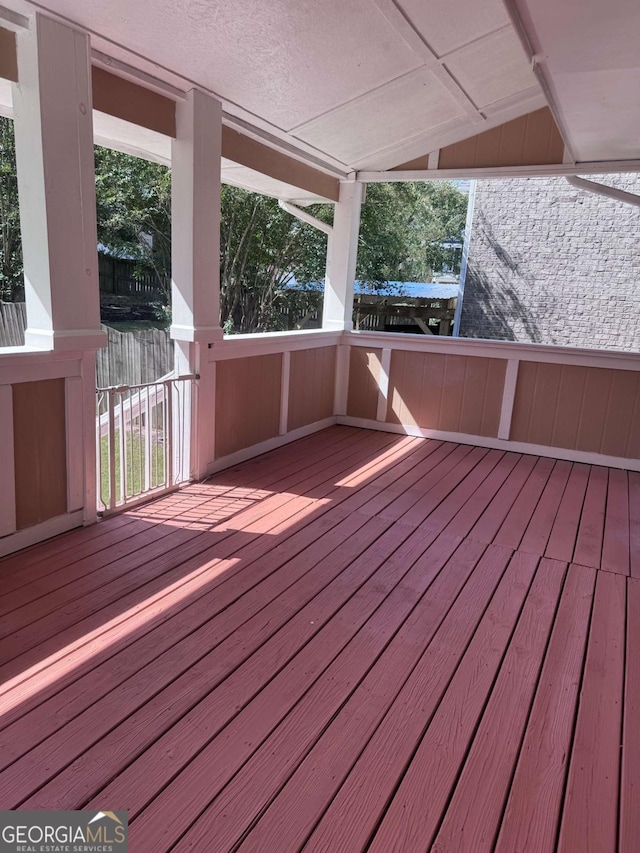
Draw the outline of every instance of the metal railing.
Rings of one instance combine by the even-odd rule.
[[[173,489],[190,478],[190,454],[193,411],[196,401],[196,374],[178,377],[166,376],[156,382],[132,386],[117,386],[97,389],[97,412],[96,423],[97,453],[98,511],[104,515],[130,504]]]

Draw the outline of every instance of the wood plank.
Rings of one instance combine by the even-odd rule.
[[[516,550],[519,546],[522,538],[554,467],[554,461],[547,458],[539,458],[521,491],[509,511],[494,540],[495,543]]]
[[[271,496],[272,491],[265,491],[266,485],[275,490],[279,484],[283,490],[291,489],[308,481],[311,476],[327,472],[327,459],[325,454],[302,471],[296,470],[286,478],[272,465],[271,479],[274,483],[265,483],[262,489],[253,491],[232,489],[209,500],[200,500],[186,509],[183,503],[173,505],[180,510],[176,516],[176,509],[161,518],[154,516],[147,521],[136,521],[134,525],[128,525],[123,532],[119,525],[113,535],[99,541],[101,553],[92,559],[86,559],[94,553],[95,539],[89,544],[89,548],[65,553],[59,561],[50,559],[45,562],[48,568],[44,577],[40,567],[36,568],[37,575],[30,584],[21,584],[16,592],[7,587],[0,604],[0,616],[50,593],[66,585],[73,585],[64,595],[64,605],[78,596],[78,579],[90,574],[95,578],[104,575],[97,571],[114,562],[121,556],[126,556],[176,531],[175,527],[167,526],[168,517],[182,521],[181,527],[189,527],[202,517],[206,518],[208,528],[248,508],[252,502],[263,500]],[[353,460],[354,451],[350,441],[343,450],[340,445],[331,456],[331,472],[336,471],[336,463]],[[33,618],[36,608],[30,609],[29,614]],[[31,573],[26,572],[23,581]],[[49,598],[52,604],[56,598]],[[167,543],[168,550],[172,543]]]
[[[420,501],[427,502],[429,493],[437,487],[451,482],[454,470],[462,477],[470,468],[469,463],[464,464],[464,460],[471,454],[471,447],[464,447],[460,445],[454,448],[452,453],[448,455],[441,463],[430,471],[427,476],[421,478],[410,488],[397,497],[378,513],[391,521],[396,521],[401,518],[405,518],[408,512]]]
[[[428,457],[421,453],[418,458],[408,457],[398,467],[396,472],[391,472],[372,483],[368,484],[344,504],[353,511],[360,511],[372,517],[388,507],[396,500],[412,489],[411,496],[415,494],[416,483],[423,482],[425,489],[445,475],[456,458],[446,461],[456,449],[456,444],[433,442],[427,447]],[[408,506],[412,505],[409,499]]]
[[[20,587],[61,567],[103,549],[146,528],[143,524],[131,527],[136,520],[155,523],[165,520],[181,517],[188,511],[185,507],[205,506],[212,500],[223,501],[225,496],[231,499],[237,486],[255,483],[258,476],[270,475],[263,486],[274,484],[294,470],[302,471],[318,459],[326,459],[328,453],[347,442],[366,442],[366,438],[351,429],[336,427],[278,449],[283,452],[276,463],[272,454],[261,455],[259,467],[246,463],[252,473],[238,468],[225,473],[225,485],[214,485],[213,481],[192,486],[86,528],[80,529],[0,560],[0,573],[5,591]],[[245,493],[256,496],[261,491],[254,486]]]
[[[442,695],[477,624],[504,572],[511,553],[491,546],[484,555],[432,640],[424,638],[425,622],[421,620],[421,642],[403,651],[397,662],[385,660],[382,674],[374,667],[292,774],[290,767],[283,773],[274,768],[271,749],[270,769],[265,762],[266,755],[249,762],[222,794],[185,835],[180,846],[184,849],[199,849],[207,835],[219,839],[223,847],[241,837],[250,826],[251,831],[238,850],[265,849],[298,849],[309,827],[318,816],[317,809],[328,802],[418,662],[434,675],[425,701]],[[260,791],[250,798],[249,804],[238,809],[236,799],[240,784],[260,785]],[[248,768],[252,769],[251,780],[244,775]],[[271,806],[265,811],[270,798],[276,796]],[[260,812],[263,816],[254,824]]]
[[[574,556],[575,563],[600,569],[601,561],[605,513],[608,485],[608,469],[597,466],[592,466],[590,471],[589,480],[579,527]]]
[[[450,521],[465,501],[482,482],[493,468],[500,457],[501,453],[488,451],[475,453],[475,448],[450,474],[447,478],[434,489],[418,501],[402,519],[402,522],[417,525],[432,525],[441,529]]]
[[[130,619],[139,620],[139,614],[145,611],[146,620],[141,623],[150,629],[158,618],[168,612],[166,597],[175,591],[176,602],[188,601],[189,588],[180,588],[188,581],[197,590],[202,581],[201,575],[207,571],[209,589],[229,580],[243,567],[271,552],[280,553],[284,547],[290,557],[300,553],[328,528],[324,515],[330,510],[327,505],[315,513],[315,519],[310,518],[308,510],[298,512],[295,505],[288,504],[288,511],[269,514],[268,519],[269,539],[256,539],[248,542],[242,530],[234,531],[235,539],[228,538],[224,552],[218,543],[204,560],[201,552],[190,560],[184,550],[181,556],[185,562],[149,583],[143,596],[135,589],[128,598],[124,598],[56,638],[52,650],[63,649],[56,657],[45,644],[19,657],[9,665],[0,669],[0,678],[16,672],[18,676],[8,681],[0,692],[0,710],[4,712],[4,720],[16,712],[16,708],[26,710],[29,705],[29,697],[34,693],[40,700],[55,687],[61,689],[71,676],[80,676],[82,662],[86,661],[89,666],[98,662],[96,656],[117,651],[118,634],[124,643],[130,632]],[[49,680],[47,688],[42,684],[38,674],[46,666]],[[332,524],[344,518],[345,512],[336,516],[334,511]],[[24,675],[25,663],[38,662]],[[262,578],[254,570],[253,580],[256,584]],[[33,688],[29,676],[37,679]],[[83,640],[76,645],[78,635]],[[358,462],[355,454],[351,462]]]
[[[563,797],[589,623],[596,572],[590,568],[572,565],[569,569],[518,761],[495,849],[496,853],[513,853],[521,850],[530,853],[547,853],[555,848]]]
[[[305,852],[338,849],[379,851],[427,849],[431,836],[415,824],[415,815],[426,816],[432,808],[439,817],[445,805],[499,667],[537,567],[538,559],[532,555],[519,553],[514,555],[436,711],[437,693],[431,693],[432,669],[418,664],[305,844]],[[401,782],[389,811],[384,812],[390,794]],[[380,829],[367,847],[372,828],[377,827],[384,814]],[[437,778],[439,791],[432,783]]]
[[[629,489],[627,472],[619,469],[609,469],[608,488],[601,563],[601,568],[608,571],[626,575],[630,574],[630,536],[629,513]]]
[[[537,555],[544,555],[547,544],[562,497],[564,493],[571,470],[571,463],[559,459],[555,464],[520,544],[520,550]]]
[[[407,826],[403,834],[414,839],[419,831],[424,839],[432,839],[444,814],[434,845],[437,850],[459,853],[479,853],[493,849],[523,736],[566,573],[566,564],[543,559],[528,597],[519,622],[461,774],[449,803],[441,797],[446,792],[433,768],[428,770],[429,789],[443,791],[438,800],[426,802],[425,792],[412,792],[416,799],[406,803]],[[405,802],[396,796],[391,807],[397,815],[398,807]],[[422,802],[424,814],[418,809]],[[448,772],[446,765],[441,772]]]
[[[504,454],[496,466],[489,475],[475,491],[445,528],[448,533],[465,536],[468,534],[502,486],[506,483],[517,463],[522,459],[521,455],[508,452]]]
[[[536,463],[536,457],[525,455],[518,462],[509,477],[490,502],[469,533],[470,537],[486,543],[492,542]]]
[[[640,836],[640,810],[638,806],[640,794],[640,583],[630,580],[627,585],[626,679],[625,684],[623,726],[622,770],[621,775],[619,847],[620,853],[636,853]]]
[[[177,765],[185,766],[194,758],[205,741],[192,736],[195,729],[208,739],[208,767],[216,769],[215,785],[230,777],[311,687],[316,695],[322,695],[323,684],[333,683],[337,673],[347,671],[349,663],[374,659],[434,581],[456,548],[457,540],[442,536],[432,543],[404,577],[403,572],[414,557],[419,534],[414,532],[351,600],[235,718],[240,693],[246,692],[251,683],[239,671],[195,708],[97,796],[108,798],[110,802],[126,802],[131,815],[135,816],[146,806],[151,804],[157,791],[174,776]],[[366,603],[375,588],[385,594],[399,579],[403,578],[370,619]],[[332,649],[339,649],[346,624],[350,628],[348,641],[332,661]],[[466,559],[471,559],[471,551],[465,549]],[[223,724],[233,717],[226,729]],[[254,664],[261,665],[257,655]]]
[[[89,708],[6,769],[0,778],[0,801],[18,805],[38,789],[56,772],[60,772],[76,757],[102,739],[117,724],[142,707],[143,719],[133,719],[141,751],[164,730],[158,726],[168,727],[282,627],[295,612],[307,604],[332,581],[384,531],[384,522],[352,514],[318,540],[315,547],[307,549],[303,559],[289,560],[280,572],[271,572],[261,584],[250,589],[232,608],[228,607],[243,591],[231,583],[230,597],[217,617],[173,647],[107,696],[102,702]],[[411,531],[395,529],[388,534],[391,544],[385,554],[383,540],[376,541],[375,558],[384,560]],[[100,774],[108,772],[106,758],[91,774],[92,784],[99,784]],[[374,570],[372,553],[367,555],[366,564]],[[353,563],[352,575],[363,568],[360,563]],[[310,571],[322,561],[322,572]],[[307,616],[307,631],[313,631],[313,624]],[[307,639],[298,631],[300,642]]]
[[[216,822],[215,837],[219,849],[229,849],[240,834],[283,783],[315,742],[329,721],[352,695],[368,696],[377,703],[384,702],[385,696],[393,696],[425,646],[436,633],[457,595],[471,574],[482,547],[474,543],[460,547],[397,632],[389,633],[381,628],[374,633],[365,632],[366,652],[339,658],[337,662],[269,736],[239,771],[234,761],[232,773],[227,774],[228,766],[218,760],[220,741],[213,741],[211,747],[203,750],[182,774],[160,793],[134,823],[136,837],[149,839],[157,847],[169,846],[180,837],[216,794],[215,809],[207,812],[207,824]],[[171,826],[159,824],[158,816],[163,814],[169,802],[173,802]],[[218,816],[222,825],[217,827]]]
[[[552,559],[568,562],[572,561],[582,509],[589,479],[590,466],[574,463],[571,472],[567,485],[559,506],[545,552],[546,556]]]
[[[492,450],[482,457],[478,463],[437,507],[434,511],[427,515],[421,526],[445,530],[447,525],[466,504],[468,500],[477,494],[483,484],[504,455],[503,451]]]
[[[626,585],[624,577],[607,572],[598,572],[590,634],[573,745],[558,848],[559,853],[572,853],[577,850],[615,853],[617,849],[618,809],[624,675]]]
[[[286,492],[273,494],[256,507],[243,510],[228,525],[220,524],[213,531],[164,528],[163,532],[171,535],[168,547],[159,541],[107,565],[104,570],[109,574],[109,582],[106,587],[101,583],[102,577],[94,570],[82,583],[74,582],[72,594],[56,601],[52,596],[27,608],[29,613],[28,624],[13,632],[3,645],[7,661],[16,654],[38,646],[49,639],[53,642],[63,628],[72,626],[81,619],[101,610],[109,603],[118,601],[164,572],[176,569],[186,575],[186,568],[180,565],[194,556],[207,553],[210,558],[229,558],[240,544],[245,546],[248,535],[260,533],[299,513],[326,513],[331,507],[320,502],[321,497],[336,490],[332,479],[338,470],[344,472],[344,465],[338,462],[336,468],[327,467],[325,463],[316,465],[316,476],[305,481],[306,487],[315,493],[315,498],[305,499]],[[15,613],[3,620],[3,629],[7,634],[15,621]],[[155,562],[150,559],[158,550],[162,555]],[[151,530],[145,535],[153,540],[155,530]],[[99,588],[102,594],[98,597],[90,593]],[[353,455],[349,462],[353,466]],[[40,613],[44,609],[50,613]]]

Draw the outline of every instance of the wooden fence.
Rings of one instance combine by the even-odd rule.
[[[157,329],[137,330],[130,332],[120,332],[110,327],[104,327],[108,335],[108,347],[97,352],[97,378],[99,387],[106,387],[118,385],[134,385],[153,382],[164,376],[173,369],[173,342],[169,336],[169,332]]]
[[[24,334],[26,326],[26,308],[24,302],[12,303],[0,302],[0,347],[20,346],[24,345]]]
[[[97,352],[97,387],[106,387],[118,385],[132,385],[153,382],[173,370],[173,344],[168,331],[153,329],[136,330],[129,332],[120,332],[110,327],[103,326],[108,336],[108,347]],[[24,345],[24,333],[26,326],[25,303],[0,303],[0,347],[19,346]]]

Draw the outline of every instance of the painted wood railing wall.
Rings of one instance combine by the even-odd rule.
[[[207,350],[214,381],[197,389],[198,429],[211,429],[213,453],[205,468],[210,472],[220,470],[335,423],[448,440],[636,470],[640,470],[640,355],[535,345],[380,333],[312,331],[228,338]],[[44,352],[4,354],[0,364],[0,472],[0,556],[92,520],[95,504],[95,478],[90,471],[95,469],[95,359],[89,355]]]
[[[215,417],[215,457],[208,470],[216,470],[333,423],[456,441],[640,471],[640,354],[527,344],[382,333],[344,332],[305,332],[230,338],[210,352],[216,363]]]
[[[640,354],[463,339],[429,339],[403,335],[346,333],[349,344],[349,373],[340,423],[464,442],[640,471]]]
[[[208,407],[214,421],[215,439],[215,459],[209,461],[208,471],[218,470],[335,423],[337,410],[336,391],[339,371],[344,369],[339,352],[342,332],[311,331],[262,335],[232,336],[209,350],[211,361],[215,363],[214,391],[209,402],[201,395],[198,405]],[[200,418],[206,418],[206,407]]]
[[[0,556],[17,550],[81,525],[95,514],[95,491],[86,485],[95,478],[85,476],[85,466],[95,464],[95,357],[73,353],[25,353],[4,351],[0,363],[0,534]]]

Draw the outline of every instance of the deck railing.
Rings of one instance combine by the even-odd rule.
[[[106,514],[151,496],[171,490],[190,479],[189,455],[193,409],[196,403],[195,385],[196,375],[175,377],[166,376],[156,382],[132,386],[119,386],[97,389],[97,417],[96,422],[97,444],[98,512]]]

